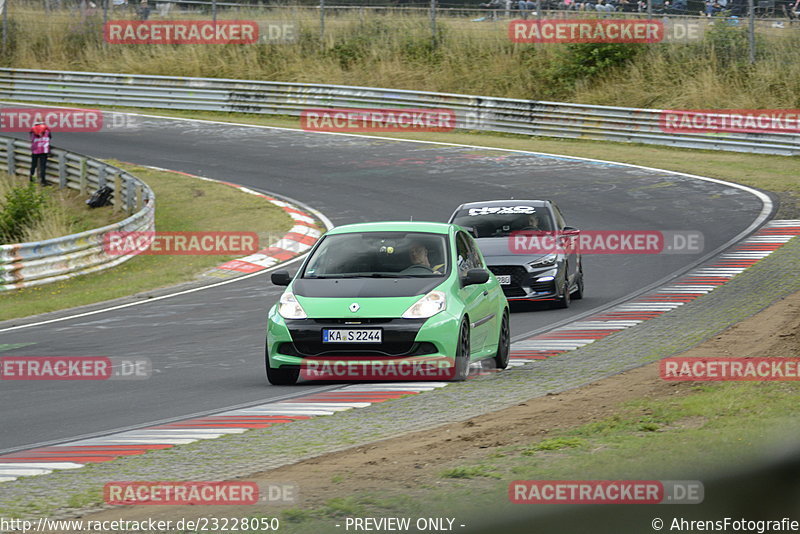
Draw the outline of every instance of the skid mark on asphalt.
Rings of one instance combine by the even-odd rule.
[[[0,456],[0,482],[14,480],[20,477],[46,474],[59,470],[79,468],[86,464],[102,462],[202,440],[243,433],[251,429],[269,427],[336,413],[438,389],[447,386],[447,382],[405,382],[401,383],[366,383],[350,385],[343,388],[191,419],[52,446],[38,448]],[[509,368],[518,367],[566,353],[668,312],[712,291],[769,255],[800,234],[800,220],[770,221],[753,235],[705,265],[651,292],[598,314],[512,344]],[[495,369],[484,369],[477,363],[471,367],[470,380],[500,372]]]

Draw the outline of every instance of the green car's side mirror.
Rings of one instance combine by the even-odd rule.
[[[486,283],[489,279],[489,274],[487,270],[483,269],[470,269],[466,274],[463,279],[463,285],[466,286],[478,284],[482,284]]]
[[[283,270],[279,271],[271,273],[271,280],[274,285],[281,286],[288,286],[291,281],[291,276],[288,271]]]

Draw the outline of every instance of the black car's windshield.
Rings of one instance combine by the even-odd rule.
[[[539,231],[548,232],[553,230],[549,208],[520,205],[515,206],[491,206],[466,208],[457,212],[452,222],[456,224],[472,230],[473,235],[478,238],[507,237],[513,232],[522,231]]]
[[[416,232],[365,232],[333,235],[326,236],[313,253],[303,273],[303,278],[395,278],[418,277],[443,277],[449,272],[446,235]]]

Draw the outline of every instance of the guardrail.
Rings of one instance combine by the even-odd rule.
[[[224,79],[18,69],[2,68],[0,72],[0,98],[29,101],[242,113],[299,116],[302,110],[312,108],[445,108],[453,110],[457,119],[456,127],[461,129],[520,134],[535,136],[655,144],[664,146],[784,155],[800,155],[800,134],[773,132],[747,133],[743,132],[668,134],[661,129],[662,110],[615,107],[376,88]]]
[[[130,259],[134,255],[111,255],[104,252],[103,241],[106,233],[116,231],[154,231],[155,197],[148,185],[124,170],[89,157],[53,148],[50,157],[56,163],[48,166],[47,181],[60,187],[72,189],[87,194],[107,185],[114,191],[112,202],[114,211],[125,211],[131,215],[122,221],[114,224],[80,233],[47,240],[17,244],[0,245],[0,292],[45,284],[109,268]],[[0,137],[0,166],[10,174],[28,176],[30,167],[30,143],[6,137]]]

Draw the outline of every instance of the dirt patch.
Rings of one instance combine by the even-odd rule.
[[[484,458],[493,448],[528,443],[546,438],[551,432],[574,427],[613,415],[621,403],[635,399],[660,398],[688,393],[693,386],[689,383],[666,382],[659,379],[657,362],[599,381],[578,389],[533,399],[510,408],[461,422],[376,442],[372,444],[322,456],[277,469],[255,474],[246,478],[258,483],[293,482],[300,486],[301,502],[292,506],[306,508],[317,507],[334,498],[347,496],[359,492],[383,492],[386,488],[411,489],[437,485],[441,471],[450,466]],[[686,352],[684,356],[800,356],[800,293],[796,293],[706,342]],[[164,519],[193,518],[199,515],[224,517],[243,514],[243,507],[207,507],[177,506],[164,507],[140,506],[105,511],[86,517],[92,519]],[[691,428],[702,426],[703,421],[690,418],[678,422],[676,426]],[[268,511],[254,506],[246,508],[247,515],[265,512],[274,514],[276,506],[270,505]]]

